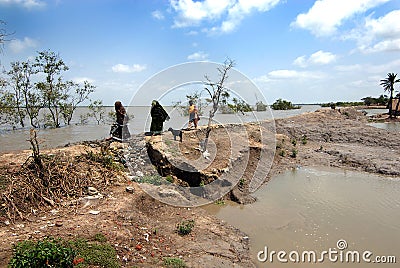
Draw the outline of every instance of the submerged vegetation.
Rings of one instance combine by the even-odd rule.
[[[6,124],[10,125],[14,128],[27,126],[27,120],[32,128],[37,128],[43,126],[59,128],[62,124],[62,120],[65,125],[70,125],[74,113],[77,107],[84,102],[89,99],[89,95],[96,89],[88,80],[81,83],[77,83],[71,80],[65,80],[63,77],[64,72],[68,71],[69,67],[65,64],[60,55],[48,50],[38,52],[34,60],[20,61],[12,62],[9,70],[5,72],[6,77],[2,79],[0,90],[0,124]],[[38,117],[43,114],[42,118]]]
[[[294,105],[289,101],[284,100],[280,99],[277,99],[271,106],[271,108],[275,110],[283,110],[300,109],[301,107],[302,106]]]

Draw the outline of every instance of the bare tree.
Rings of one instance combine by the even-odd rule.
[[[61,109],[60,104],[67,99],[68,95],[67,94],[69,88],[69,84],[63,81],[62,76],[62,72],[66,71],[69,69],[59,55],[53,52],[49,51],[41,51],[35,59],[34,67],[36,67],[38,72],[43,72],[46,77],[46,82],[38,82],[36,85],[39,90],[40,90],[43,97],[44,105],[50,112],[51,116],[51,122],[52,126],[57,128],[61,126],[59,121],[61,113]]]
[[[10,41],[10,40],[6,38],[11,35],[13,35],[9,33],[2,27],[0,29],[0,53],[2,53],[3,46],[6,41]],[[0,25],[5,25],[6,23],[2,20],[0,20]]]
[[[84,82],[83,86],[77,83],[71,82],[73,81],[68,81],[69,87],[74,89],[72,94],[68,94],[65,100],[66,101],[64,101],[60,103],[61,113],[63,117],[65,124],[70,125],[72,118],[74,112],[78,106],[80,104],[89,98],[89,94],[90,94],[95,91],[95,86],[91,85],[88,81],[84,81]]]
[[[202,148],[203,153],[207,151],[207,147],[210,134],[211,130],[211,126],[213,118],[219,107],[221,98],[221,94],[223,96],[227,95],[227,88],[225,88],[224,84],[228,78],[228,72],[234,67],[235,63],[232,59],[227,59],[222,66],[217,68],[219,75],[219,80],[216,82],[212,82],[208,75],[205,75],[205,79],[207,80],[205,89],[208,93],[211,99],[212,107],[209,113],[209,118],[204,142]]]

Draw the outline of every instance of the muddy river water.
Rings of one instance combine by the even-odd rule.
[[[247,205],[238,205],[233,203],[208,205],[206,209],[220,218],[245,232],[250,238],[250,247],[252,258],[258,267],[400,267],[400,178],[388,178],[370,174],[346,171],[341,169],[301,168],[277,175],[266,185],[262,187],[254,194],[258,199],[255,203]],[[280,261],[276,254],[270,257],[272,251],[283,251],[287,254]],[[397,264],[377,264],[376,262],[383,259],[387,262],[393,262],[392,255],[396,257]],[[309,250],[316,253],[316,263],[310,266],[309,260],[313,261],[313,254],[308,260]],[[361,262],[357,264],[356,255],[352,255],[357,250]],[[322,252],[331,251],[331,256]],[[367,255],[363,261],[363,253]],[[337,258],[335,262],[335,249]],[[304,261],[301,260],[304,253]],[[343,257],[341,262],[340,253]],[[286,259],[287,263],[282,263]]]

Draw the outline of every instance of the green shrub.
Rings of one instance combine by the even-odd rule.
[[[289,101],[284,100],[280,99],[278,99],[271,105],[272,109],[277,110],[286,110],[295,109],[299,109],[302,107],[300,106],[294,105]]]
[[[159,175],[146,175],[138,179],[138,182],[141,183],[147,183],[152,184],[158,186],[158,185],[162,185],[162,180],[163,180],[161,176]]]
[[[97,233],[96,235],[95,233],[94,239],[95,241],[103,243],[107,241],[107,239],[105,235],[101,233]]]
[[[225,201],[221,199],[222,200],[216,200],[215,203],[217,205],[225,205]]]
[[[296,158],[297,156],[298,151],[296,149],[292,149],[291,155],[289,155],[293,158]]]
[[[69,242],[70,246],[74,249],[77,254],[76,258],[82,258],[84,261],[75,267],[84,267],[93,265],[101,267],[114,268],[119,268],[120,266],[117,259],[117,254],[114,248],[110,244],[106,243],[90,243],[84,239],[77,239]]]
[[[307,137],[304,135],[302,138],[302,144],[305,145],[307,144]]]
[[[47,238],[43,240],[35,242],[29,240],[20,242],[13,246],[13,254],[11,259],[9,263],[9,267],[15,268],[24,267],[55,267],[66,268],[73,267],[73,261],[76,255],[75,250],[68,246],[61,239]]]
[[[191,233],[192,229],[194,226],[194,220],[189,220],[185,221],[185,220],[178,224],[177,229],[177,233],[180,235],[186,235],[190,233]]]
[[[294,147],[295,145],[296,147],[297,143],[296,139],[292,139],[292,141],[291,142]]]
[[[285,150],[281,150],[279,153],[280,156],[283,157],[287,154],[286,153]]]
[[[171,175],[167,175],[166,178],[167,181],[171,183],[175,182],[174,181],[174,179]]]
[[[177,258],[167,257],[165,258],[164,259],[164,266],[168,268],[185,268],[186,266],[185,262],[181,259]]]
[[[266,111],[267,109],[267,105],[262,102],[263,101],[260,101],[256,102],[256,111]]]

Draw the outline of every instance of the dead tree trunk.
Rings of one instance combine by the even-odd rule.
[[[209,94],[211,98],[213,106],[210,111],[209,116],[205,139],[201,149],[204,152],[206,152],[210,134],[211,132],[211,126],[213,118],[218,109],[220,101],[221,93],[228,91],[224,86],[224,84],[228,78],[228,73],[230,69],[234,67],[235,64],[233,60],[227,59],[222,66],[217,68],[219,75],[219,82],[212,82],[210,78],[206,74],[205,77],[207,81],[205,89]]]

